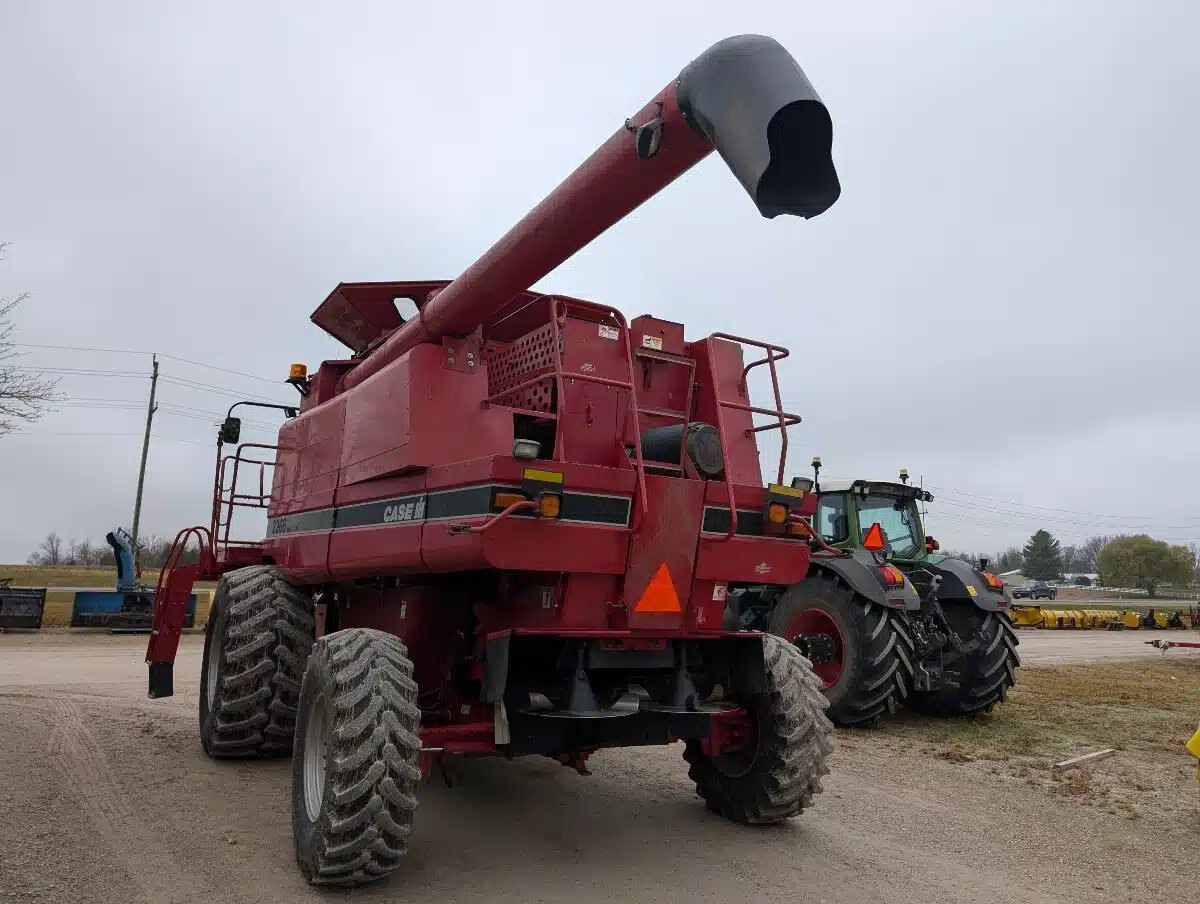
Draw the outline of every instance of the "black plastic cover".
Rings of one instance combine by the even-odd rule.
[[[840,185],[831,156],[832,126],[830,115],[807,77],[788,51],[772,38],[756,35],[730,37],[712,46],[682,71],[677,82],[677,102],[690,123],[708,138],[753,199],[763,217],[792,214],[807,218],[819,215],[833,205],[840,195]]]
[[[650,461],[677,463],[681,461],[682,446],[685,441],[688,458],[701,476],[709,479],[719,477],[725,470],[719,434],[714,426],[701,422],[691,422],[685,429],[683,423],[648,429],[642,435],[642,456]]]

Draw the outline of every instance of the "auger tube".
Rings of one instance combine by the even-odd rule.
[[[419,344],[470,333],[496,313],[517,293],[523,292],[716,149],[765,217],[786,213],[808,218],[824,212],[839,198],[840,187],[831,156],[832,124],[827,110],[794,58],[771,37],[744,35],[722,40],[701,54],[453,282],[424,301],[419,315],[406,321],[343,378],[343,390],[358,385]]]

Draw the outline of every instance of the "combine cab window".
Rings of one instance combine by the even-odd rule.
[[[849,536],[846,499],[843,493],[821,495],[816,518],[817,524],[817,531],[826,542],[833,543],[845,541]]]
[[[898,558],[914,558],[923,544],[914,500],[885,496],[868,496],[859,502],[860,543],[873,523],[879,523],[884,534],[888,549]]]

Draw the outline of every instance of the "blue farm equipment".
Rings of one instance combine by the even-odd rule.
[[[154,590],[138,582],[132,538],[124,529],[119,528],[105,536],[113,550],[117,571],[116,590],[82,590],[76,592],[71,623],[71,627],[108,627],[114,632],[149,632],[151,627]],[[196,604],[195,593],[188,596],[185,612],[184,627],[194,627]]]

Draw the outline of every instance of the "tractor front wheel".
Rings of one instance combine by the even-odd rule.
[[[311,599],[300,590],[286,583],[273,566],[251,566],[229,572],[219,580],[207,625],[202,662],[199,714],[201,741],[207,755],[222,758],[287,755],[292,749],[300,684],[315,633]]]
[[[827,706],[809,664],[794,647],[771,635],[762,636],[767,691],[747,706],[755,720],[754,740],[745,750],[708,756],[699,741],[687,740],[684,753],[697,793],[710,809],[735,822],[750,824],[774,824],[801,813],[821,790],[820,778],[829,771],[824,761],[833,748],[829,737],[833,727],[823,712]]]
[[[991,711],[995,704],[1005,701],[1008,689],[1014,685],[1020,661],[1017,650],[1018,638],[1012,623],[1005,614],[980,610],[973,602],[963,601],[942,601],[942,608],[950,625],[964,643],[975,643],[974,648],[962,658],[950,664],[948,668],[957,672],[957,687],[946,684],[932,691],[912,692],[908,702],[913,709],[930,715],[947,716],[968,716]]]
[[[861,596],[831,574],[814,574],[782,595],[771,614],[768,630],[796,646],[800,652],[811,660],[821,688],[829,703],[828,717],[844,728],[872,724],[881,714],[894,712],[905,696],[911,679],[912,642],[896,613]]]
[[[316,643],[304,677],[292,770],[292,822],[297,863],[311,884],[358,885],[381,878],[397,868],[406,852],[416,806],[416,787],[420,779],[420,715],[412,665],[401,639],[380,630],[354,628],[328,634]]]

